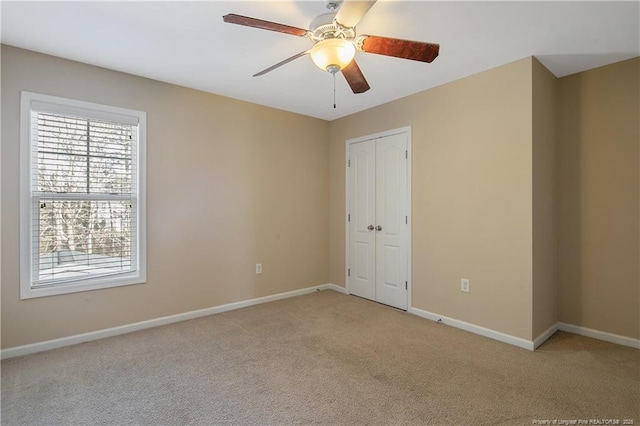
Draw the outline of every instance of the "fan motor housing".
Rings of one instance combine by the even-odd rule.
[[[315,42],[331,38],[339,38],[351,40],[355,37],[355,33],[354,29],[345,27],[337,23],[335,20],[336,13],[332,12],[325,13],[318,16],[311,22],[310,29],[311,39]]]

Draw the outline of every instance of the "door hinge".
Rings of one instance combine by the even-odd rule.
[[[408,216],[405,216],[405,224],[408,224]]]
[[[408,150],[406,150],[405,153],[405,158],[408,159]]]
[[[405,289],[408,290],[408,283],[409,282],[405,281]]]
[[[348,167],[350,167],[350,158],[348,161]]]
[[[350,214],[348,214],[348,222],[350,222]]]
[[[348,270],[348,275],[350,278],[350,267]]]

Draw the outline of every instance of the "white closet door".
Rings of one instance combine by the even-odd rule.
[[[349,224],[350,274],[349,281],[350,293],[362,297],[375,300],[375,258],[376,254],[375,245],[376,233],[374,229],[375,223],[375,181],[376,177],[375,168],[375,140],[370,140],[349,145],[349,203],[350,219]]]
[[[349,145],[349,231],[349,289],[352,294],[402,309],[407,310],[408,250],[408,227],[407,223],[408,187],[407,133],[402,133],[354,143]]]
[[[375,301],[406,310],[407,308],[407,210],[407,161],[406,157],[407,147],[406,133],[376,139],[376,296]]]

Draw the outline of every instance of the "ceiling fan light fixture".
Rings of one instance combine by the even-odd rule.
[[[320,41],[313,46],[310,53],[313,62],[321,69],[329,72],[333,74],[347,66],[354,58],[356,49],[352,42],[338,38],[333,38]]]

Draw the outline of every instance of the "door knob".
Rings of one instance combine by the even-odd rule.
[[[377,231],[381,231],[382,229],[383,228],[379,225],[375,228]]]
[[[370,225],[366,228],[371,231],[372,230],[374,230],[374,226],[372,225]]]

